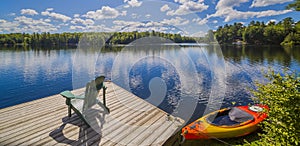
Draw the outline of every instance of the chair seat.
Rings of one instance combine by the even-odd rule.
[[[78,111],[82,113],[83,111],[84,100],[80,99],[72,99],[71,102],[72,106],[76,108]]]
[[[76,108],[76,109],[82,113],[84,110],[84,100],[80,99],[72,99],[71,102],[72,106]],[[97,104],[102,103],[97,99],[96,98],[95,104],[93,104],[93,105]]]

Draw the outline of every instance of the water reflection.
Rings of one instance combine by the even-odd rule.
[[[193,111],[191,112],[186,112],[184,116],[190,117],[197,105],[196,97],[198,97],[201,89],[199,85],[200,80],[198,79],[198,75],[194,64],[186,53],[184,49],[177,45],[172,46],[168,45],[159,45],[169,43],[167,42],[161,42],[161,39],[151,38],[146,38],[149,40],[138,40],[139,42],[133,42],[136,43],[125,47],[118,54],[114,60],[112,68],[112,81],[123,88],[146,100],[152,104],[166,111],[171,114],[177,114],[182,111]],[[188,106],[182,106],[185,101],[194,101]],[[144,42],[152,42],[148,44]],[[178,108],[184,108],[179,110]]]
[[[222,46],[222,51],[224,56],[226,60],[230,61],[230,60],[240,64],[243,61],[247,60],[251,64],[255,64],[274,65],[278,65],[286,67],[292,67],[290,66],[294,64],[292,63],[299,63],[300,59],[299,52],[299,47],[290,48],[292,47],[272,46],[251,46],[245,45],[243,46],[238,47],[232,46]]]
[[[0,108],[20,103],[55,94],[60,90],[66,89],[70,88],[68,76],[70,76],[71,60],[72,49],[66,50],[42,50],[38,49],[20,50],[16,50],[2,49],[0,55],[0,71],[1,69],[0,78],[0,89],[1,93],[0,102]]]
[[[261,73],[262,70],[266,70],[270,67],[280,72],[285,67],[289,67],[290,69],[299,71],[299,60],[297,60],[293,57],[300,53],[296,52],[297,54],[289,54],[282,52],[284,49],[280,47],[270,47],[263,51],[263,48],[253,48],[253,46],[240,48],[230,47],[223,47],[222,49],[224,56],[214,53],[215,46],[205,46],[202,51],[199,51],[199,47],[183,47],[177,48],[173,46],[166,46],[162,49],[153,49],[153,45],[151,49],[140,49],[136,48],[126,49],[121,53],[123,57],[111,55],[110,59],[103,57],[107,55],[103,54],[100,58],[105,58],[102,60],[98,60],[98,62],[107,62],[101,67],[107,71],[98,71],[112,73],[103,66],[113,67],[114,62],[117,57],[121,58],[122,65],[118,69],[118,77],[128,76],[128,85],[118,82],[118,78],[114,80],[117,83],[124,88],[129,86],[128,90],[140,97],[146,100],[150,95],[151,97],[149,83],[153,78],[158,77],[162,79],[166,85],[167,93],[164,100],[157,106],[166,111],[182,117],[186,114],[187,111],[196,111],[193,115],[191,121],[203,114],[206,107],[211,103],[218,102],[217,97],[209,99],[215,90],[225,90],[223,97],[222,106],[225,107],[232,106],[232,102],[236,102],[237,105],[244,105],[252,102],[251,96],[252,96],[249,90],[255,88],[254,81],[263,81],[263,76]],[[196,72],[195,76],[197,83],[198,89],[192,92],[192,98],[181,96],[184,95],[180,87],[182,86],[180,73],[177,69],[177,67],[162,59],[161,56],[168,57],[180,56],[180,51],[185,52],[190,58],[191,64],[194,68]],[[213,78],[222,73],[227,77],[216,84],[226,83],[226,89],[213,88]],[[209,61],[212,60],[218,62],[224,58],[225,60],[225,64],[219,63],[215,63],[217,66],[212,67]],[[174,64],[178,64],[180,66],[187,66],[183,60],[177,59]],[[196,105],[192,109],[182,108],[184,106],[189,106],[191,105]],[[226,72],[222,72],[220,65],[224,65],[226,69]],[[187,72],[191,72],[190,68],[185,68],[181,71]],[[125,65],[129,62],[135,62],[131,65]],[[144,56],[144,58],[136,60],[140,56]],[[269,54],[275,52],[275,55]],[[289,51],[292,52],[294,48]],[[268,50],[272,48],[274,50]],[[128,68],[125,66],[131,66]]]
[[[183,117],[186,116],[186,111],[196,111],[193,113],[189,113],[193,121],[204,113],[206,106],[210,106],[220,98],[225,98],[222,102],[223,107],[231,106],[231,102],[235,102],[239,105],[251,103],[251,95],[248,88],[254,88],[254,81],[262,81],[261,70],[266,70],[270,67],[278,71],[286,67],[292,70],[300,71],[300,53],[299,48],[283,48],[279,46],[240,46],[242,47],[224,46],[221,47],[223,55],[216,53],[216,47],[204,45],[200,47],[178,46],[167,45],[155,50],[153,46],[146,48],[133,47],[125,49],[121,47],[103,50],[99,53],[97,49],[88,49],[88,51],[77,53],[77,57],[88,62],[90,61],[91,66],[87,67],[74,68],[74,55],[75,49],[4,49],[0,49],[0,90],[1,94],[0,101],[0,108],[9,106],[59,93],[63,90],[69,90],[73,88],[72,83],[72,72],[85,75],[89,73],[92,77],[100,75],[105,75],[111,80],[140,97],[151,102],[167,112]],[[162,91],[166,91],[166,95],[159,93],[156,96],[161,95],[163,100],[152,100],[151,90],[156,88],[151,82],[158,84]],[[213,91],[224,91],[224,95],[216,93]],[[96,60],[88,60],[91,58],[96,58]],[[223,89],[214,87],[223,87],[227,87]],[[225,78],[215,79],[220,76]],[[83,87],[85,83],[77,87]],[[227,69],[222,72],[222,68]],[[213,86],[216,84],[220,86]]]
[[[141,60],[134,65],[130,71],[129,76],[129,82],[130,90],[135,94],[151,103],[151,102],[161,108],[166,110],[167,112],[172,113],[174,109],[172,106],[176,106],[179,104],[179,100],[181,95],[181,85],[178,73],[173,65],[160,58],[151,57],[150,59],[145,58]],[[156,82],[152,83],[150,82],[157,78],[161,79],[164,83]],[[151,85],[158,88],[151,90]]]

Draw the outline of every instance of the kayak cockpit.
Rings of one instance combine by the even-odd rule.
[[[252,121],[254,118],[252,115],[241,109],[236,107],[232,107],[234,108],[231,108],[221,111],[210,114],[206,119],[207,122],[215,126],[226,127],[235,127],[243,125]]]

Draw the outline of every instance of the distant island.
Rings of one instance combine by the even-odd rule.
[[[122,32],[100,33],[105,40],[105,45],[110,46],[124,44],[128,44],[138,39],[145,37],[155,36],[168,39],[176,43],[216,43],[216,39],[219,44],[244,44],[267,45],[290,45],[288,46],[300,45],[300,21],[294,22],[292,18],[288,17],[277,23],[272,21],[265,24],[264,22],[254,21],[250,22],[248,26],[245,26],[241,23],[235,23],[232,25],[228,25],[220,26],[216,31],[209,30],[204,37],[196,37],[183,36],[179,34],[158,32],[154,31],[146,32],[139,32],[135,31],[131,32]],[[67,32],[63,33],[56,33],[52,34],[48,32],[41,33],[20,33],[0,34],[0,46],[37,46],[41,47],[46,46],[74,46],[78,44],[82,36],[86,34],[91,34],[93,33],[77,32],[71,33]],[[95,39],[95,37],[89,36],[88,39]]]

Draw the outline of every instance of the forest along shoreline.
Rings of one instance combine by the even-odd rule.
[[[172,41],[175,43],[198,43],[217,44],[215,43],[224,44],[234,44],[267,45],[271,45],[294,46],[300,45],[300,21],[296,22],[290,17],[288,17],[278,22],[271,21],[267,23],[263,22],[255,21],[251,21],[247,27],[241,23],[236,23],[228,25],[221,26],[216,30],[209,30],[204,37],[192,37],[186,36],[179,34],[167,33],[152,31],[140,32],[136,31],[130,32],[110,32],[90,33],[76,32],[72,33],[68,32],[60,33],[56,33],[52,34],[48,32],[38,33],[18,33],[0,34],[0,46],[27,46],[38,47],[61,46],[76,46],[79,42],[81,37],[85,35],[88,36],[87,39],[96,40],[94,39],[104,40],[106,46],[112,46],[125,45],[130,43],[138,39],[145,37],[149,37],[154,36],[167,39]]]

